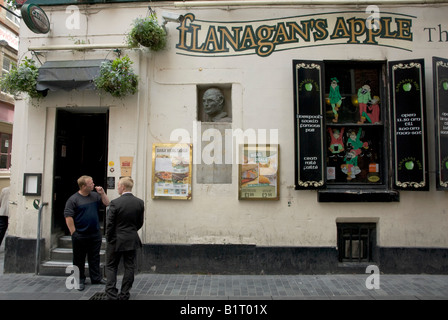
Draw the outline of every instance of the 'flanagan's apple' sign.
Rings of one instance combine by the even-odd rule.
[[[375,20],[375,28],[368,24],[371,22],[365,12],[351,11],[353,12],[334,12],[274,19],[247,21],[235,21],[227,22],[199,20],[193,13],[186,14],[178,29],[179,33],[179,41],[176,46],[180,54],[199,56],[219,56],[256,54],[261,57],[266,57],[277,51],[308,47],[341,44],[357,44],[386,46],[411,51],[412,47],[413,35],[412,27],[414,16],[388,13]]]
[[[21,14],[25,23],[29,29],[35,33],[40,33],[44,34],[49,32],[50,28],[50,23],[48,18],[46,14],[43,9],[38,6],[34,4],[26,4],[21,7]]]

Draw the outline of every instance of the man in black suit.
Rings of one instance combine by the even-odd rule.
[[[131,193],[133,186],[133,180],[129,177],[124,177],[119,180],[117,187],[120,197],[111,201],[107,216],[106,231],[107,246],[106,253],[106,271],[107,281],[105,290],[108,299],[117,300],[128,300],[130,296],[129,292],[132,287],[134,280],[136,250],[142,246],[141,241],[138,235],[137,231],[142,227],[144,219],[144,202]],[[118,266],[121,258],[123,256],[124,274],[120,294],[116,287]]]

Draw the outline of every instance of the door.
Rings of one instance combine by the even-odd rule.
[[[83,175],[91,175],[96,186],[101,186],[106,190],[107,161],[108,147],[108,110],[105,108],[94,108],[85,113],[84,109],[75,109],[68,111],[64,109],[57,110],[56,121],[54,160],[53,189],[53,210],[52,214],[53,218],[52,233],[58,233],[62,232],[69,234],[65,223],[64,212],[65,203],[70,196],[79,190],[77,183],[77,179]],[[101,226],[104,219],[104,212],[100,212],[100,220]],[[95,109],[95,112],[89,112]]]

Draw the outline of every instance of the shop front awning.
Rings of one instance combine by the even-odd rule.
[[[39,73],[36,88],[39,91],[49,90],[54,91],[62,90],[69,91],[75,89],[79,90],[96,89],[93,81],[99,74],[101,64],[107,60],[101,59],[95,60],[80,60],[58,61],[46,61],[39,69]]]

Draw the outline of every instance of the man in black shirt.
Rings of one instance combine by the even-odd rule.
[[[107,195],[102,187],[95,187],[92,177],[88,176],[81,176],[78,180],[79,191],[72,195],[66,203],[64,214],[67,226],[72,237],[73,257],[73,263],[79,270],[79,286],[78,290],[83,290],[85,287],[85,259],[87,254],[89,268],[89,272],[92,284],[106,284],[101,276],[100,267],[100,252],[102,240],[99,223],[98,212],[102,205],[109,206],[109,200]],[[92,191],[96,188],[96,192]]]

